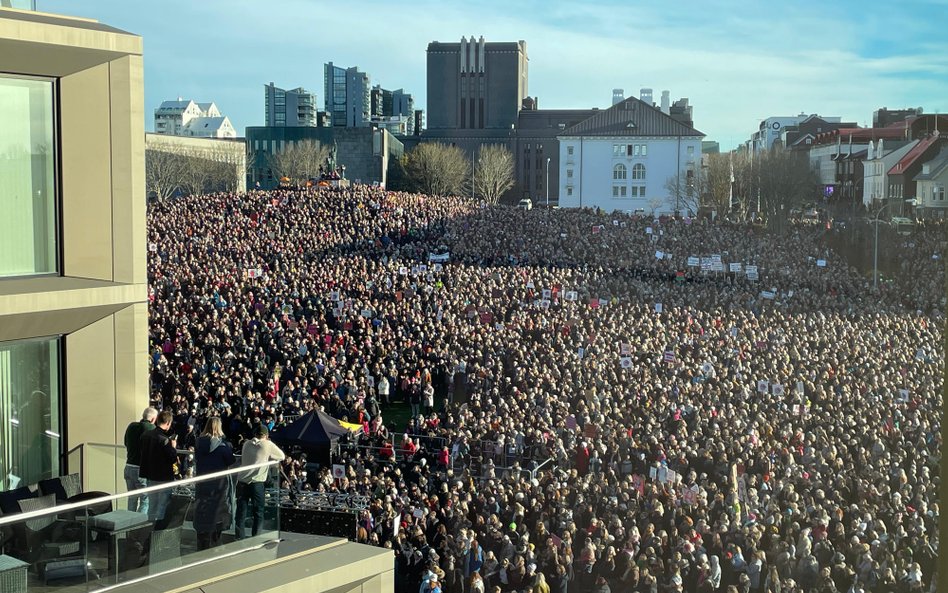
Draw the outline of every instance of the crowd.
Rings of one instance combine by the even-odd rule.
[[[357,444],[335,462],[347,465],[345,479],[292,454],[285,462],[286,486],[306,490],[368,494],[372,504],[359,518],[358,540],[394,550],[397,591],[494,592],[902,592],[934,590],[937,578],[944,304],[943,233],[927,232],[904,255],[900,279],[878,290],[826,246],[824,226],[798,225],[777,236],[748,225],[575,210],[518,209],[360,187],[208,195],[155,204],[149,210],[151,382],[154,406],[172,410],[184,444],[206,416],[221,416],[225,436],[237,446],[263,426],[277,429],[289,418],[318,407],[336,418],[364,425]],[[412,419],[398,426],[384,419],[401,406],[410,408]]]

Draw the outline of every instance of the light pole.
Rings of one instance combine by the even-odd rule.
[[[549,209],[549,169],[551,158],[547,156],[546,163],[546,181],[545,185],[546,193],[546,205]]]
[[[875,225],[874,242],[874,254],[873,277],[873,291],[877,292],[878,276],[878,236],[879,224],[882,222],[879,217],[889,204],[887,201],[878,211],[872,221]]]

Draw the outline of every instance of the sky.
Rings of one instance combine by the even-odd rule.
[[[221,0],[144,2],[132,0],[37,0],[37,10],[88,17],[144,37],[146,130],[153,129],[153,112],[161,101],[181,97],[215,102],[242,136],[245,126],[264,125],[264,85],[270,82],[287,89],[301,86],[317,94],[318,105],[323,106],[323,63],[358,67],[385,89],[403,88],[414,95],[416,110],[426,104],[426,46],[431,41],[451,42],[473,36],[492,41],[526,40],[529,59],[529,95],[538,98],[539,108],[605,108],[611,104],[612,88],[624,88],[626,97],[637,96],[641,87],[653,88],[655,101],[668,89],[673,100],[686,96],[693,107],[695,127],[727,150],[750,137],[764,117],[818,113],[869,126],[876,108],[923,107],[927,113],[948,111],[948,41],[942,28],[948,21],[948,0],[905,0],[882,2],[796,0],[789,2],[714,0],[666,2],[639,0],[576,1],[544,0],[456,2],[452,0],[373,0],[334,4],[320,0]]]

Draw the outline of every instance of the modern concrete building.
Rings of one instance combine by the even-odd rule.
[[[246,186],[270,189],[278,184],[269,167],[268,156],[281,150],[290,143],[313,139],[323,145],[335,148],[337,165],[345,167],[345,178],[357,183],[385,185],[388,179],[389,165],[401,157],[404,151],[403,144],[385,129],[361,128],[351,128],[267,127],[263,126],[246,128],[246,143],[250,161]],[[315,171],[310,174],[316,178],[320,172]]]
[[[371,93],[369,77],[366,73],[360,72],[357,67],[344,68],[336,66],[331,62],[324,65],[325,111],[329,114],[332,127],[361,127],[368,126],[371,118]]]
[[[83,491],[103,490],[118,494],[125,491],[123,434],[128,423],[137,419],[148,402],[148,315],[142,38],[92,20],[0,8],[0,221],[0,491],[77,471]],[[98,556],[101,572],[86,569],[92,556],[80,541],[75,552],[43,531],[52,553],[77,555],[82,589],[107,589],[121,593],[223,591],[390,593],[394,590],[394,561],[391,551],[352,543],[342,539],[281,532],[278,540],[214,556],[175,554],[167,567],[151,564],[119,584],[119,546],[105,545],[113,564]],[[48,591],[43,574],[48,556],[15,558],[5,546],[2,591]],[[57,502],[43,500],[54,507],[35,507],[41,521],[59,522]],[[0,518],[5,534],[11,525],[24,529],[24,521],[6,511]],[[106,497],[98,502],[124,510],[125,500]],[[91,542],[91,532],[83,531],[82,541]]]
[[[392,90],[383,89],[379,84],[371,89],[371,124],[376,127],[384,128],[397,136],[414,135],[415,131],[414,102],[412,95],[401,89]]]
[[[528,60],[526,42],[486,42],[483,37],[476,39],[462,37],[461,41],[452,43],[432,42],[427,47],[427,128],[430,135],[440,131],[509,129],[516,124],[522,101],[528,94]]]
[[[275,86],[271,81],[265,88],[265,126],[283,126],[294,127],[303,126],[313,127],[317,126],[317,110],[316,95],[300,87],[295,89],[287,90]]]
[[[0,180],[0,347],[0,490],[64,474],[63,453],[89,442],[120,442],[126,425],[148,404],[143,98],[141,38],[96,21],[0,8]],[[85,482],[117,482],[113,467],[107,466],[101,475],[83,475]]]
[[[237,134],[229,119],[221,114],[215,103],[198,103],[192,100],[185,100],[180,97],[173,101],[165,101],[155,110],[154,117],[155,133],[160,134],[212,138],[236,138]]]
[[[680,211],[682,206],[667,187],[669,180],[679,175],[681,180],[692,177],[700,166],[702,133],[678,121],[655,107],[635,98],[628,99],[596,114],[559,134],[559,206],[564,207],[598,207],[608,211],[634,211],[639,209],[658,214]]]

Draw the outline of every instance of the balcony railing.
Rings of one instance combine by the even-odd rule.
[[[236,487],[239,477],[249,470],[267,469],[271,475],[279,462],[271,461],[149,487],[122,494],[104,495],[89,491],[57,504],[54,494],[19,501],[21,513],[0,516],[0,589],[5,593],[24,593],[43,586],[71,586],[70,591],[103,591],[255,549],[280,538],[280,480],[272,479],[273,486],[265,488],[263,515],[255,535],[252,528],[253,510],[247,509],[241,540],[235,534]],[[167,504],[163,517],[155,512],[160,504]],[[143,499],[148,501],[149,512],[140,512]]]

